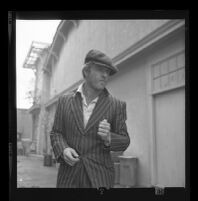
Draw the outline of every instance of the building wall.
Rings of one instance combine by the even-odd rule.
[[[27,138],[32,139],[32,118],[31,116],[26,109],[17,109],[17,132],[23,133],[22,134],[22,138]]]
[[[146,186],[150,184],[150,169],[149,135],[148,107],[147,100],[147,93],[146,64],[146,57],[142,57],[134,61],[130,60],[126,62],[121,66],[122,70],[114,77],[110,81],[107,87],[111,93],[122,100],[126,101],[127,105],[127,125],[128,131],[131,141],[131,142],[128,148],[125,152],[124,155],[134,156],[137,157],[139,162],[138,167],[138,185]]]
[[[32,150],[37,153],[38,153],[38,142],[39,138],[38,140],[39,136],[38,128],[39,120],[39,116],[40,110],[37,110],[33,112],[32,115],[33,130],[32,141]]]
[[[46,121],[45,130],[46,140],[47,152],[48,154],[51,153],[52,149],[50,139],[50,132],[52,129],[53,124],[54,122],[54,118],[56,110],[57,103],[56,103],[52,105],[48,108],[46,108]]]
[[[151,175],[152,169],[151,170],[153,160],[151,160],[152,150],[151,137],[154,133],[151,133],[151,107],[150,103],[151,91],[149,87],[151,83],[149,78],[150,74],[150,65],[161,59],[165,58],[178,52],[185,49],[185,40],[184,31],[175,36],[164,41],[158,45],[154,46],[151,51],[139,56],[134,59],[129,59],[120,65],[120,72],[111,79],[107,87],[112,94],[127,102],[127,126],[131,141],[129,146],[124,155],[136,156],[138,159],[138,185],[143,186],[147,186],[151,185],[152,181]],[[181,132],[177,132],[175,137],[178,141],[174,141],[175,151],[180,150],[181,155],[176,157],[168,157],[167,164],[175,164],[175,167],[170,167],[175,171],[176,167],[181,174],[177,177],[173,175],[168,173],[166,174],[170,177],[167,183],[169,186],[174,184],[180,186],[184,186],[185,168],[184,169],[185,161],[185,138]],[[157,137],[159,145],[165,144],[171,147],[173,141],[172,137],[162,138]],[[172,124],[175,128],[179,127],[184,132],[183,126],[178,124],[176,119],[172,119]],[[166,149],[158,148],[161,155],[165,156]],[[154,162],[158,163],[159,158],[155,158]],[[163,178],[160,180],[165,180],[165,173]],[[175,161],[180,165],[177,167]],[[184,116],[182,116],[182,121],[184,121]],[[170,152],[170,154],[174,155],[175,154]],[[171,117],[166,116],[167,119]],[[157,147],[157,144],[153,145]]]
[[[46,141],[47,143],[45,132],[46,119],[45,110],[44,106],[42,105],[39,113],[38,122],[38,128],[37,133],[38,131],[37,137],[38,135],[37,141],[38,139],[37,144],[37,152],[38,154],[42,154],[47,153],[47,148]]]
[[[45,50],[44,50],[37,64],[36,74],[35,91],[35,98],[39,104],[44,102],[46,99],[45,100],[46,92],[46,88],[44,88],[46,81],[46,76],[43,70],[45,60],[46,60],[47,55],[47,51]]]
[[[48,82],[49,77],[48,74],[43,71],[45,61],[47,57],[47,50],[43,50],[42,55],[41,53],[40,58],[38,61],[36,69],[36,77],[34,98],[35,100],[35,104],[38,104],[39,106],[38,108],[33,110],[32,112],[33,120],[33,134],[32,141],[33,139],[32,149],[36,151],[37,154],[42,154],[47,151],[46,142],[45,128],[46,122],[45,108],[44,104],[49,98],[48,93],[50,88],[49,81]]]
[[[43,72],[43,81],[42,94],[42,98],[41,102],[44,103],[46,103],[50,98],[50,81],[51,83],[50,78],[51,80],[50,75],[50,74],[46,72]]]
[[[80,22],[78,27],[73,29],[70,33],[67,40],[63,46],[62,50],[60,54],[60,58],[52,70],[51,86],[51,90],[50,95],[52,97],[67,88],[73,83],[77,82],[82,76],[81,71],[85,56],[88,51],[95,48],[107,53],[112,58],[116,56],[124,50],[134,44],[142,38],[169,20],[84,20]]]
[[[185,187],[185,35],[184,30],[172,37],[169,41],[164,41],[161,45],[157,46],[153,49],[153,54],[148,57],[148,65],[151,68],[155,67],[155,70],[159,69],[158,66],[160,67],[160,74],[165,74],[161,77],[161,81],[160,85],[154,83],[153,88],[157,88],[157,91],[165,91],[162,93],[158,93],[152,94],[153,112],[153,136],[155,140],[153,147],[155,148],[156,156],[153,161],[156,165],[155,172],[155,182],[170,187]],[[173,73],[166,74],[166,73],[171,72]],[[162,60],[163,62],[159,65]]]
[[[152,116],[152,106],[154,99],[151,89],[151,68],[152,64],[185,48],[184,43],[185,39],[184,32],[181,32],[172,38],[165,39],[140,55],[126,60],[119,65],[120,72],[111,78],[107,86],[110,92],[117,97],[127,102],[127,125],[129,134],[131,139],[131,143],[123,155],[137,156],[138,160],[138,165],[137,180],[139,186],[150,186],[157,183],[159,180],[163,182],[167,174],[162,174],[161,179],[157,174],[157,170],[155,164],[161,164],[156,152],[160,143],[165,144],[171,144],[171,138],[165,138],[166,142],[163,142],[163,137],[156,136],[152,123],[156,123]],[[151,32],[158,27],[165,23],[168,20],[135,20],[113,21],[109,20],[101,21],[91,21],[82,21],[77,29],[72,30],[68,39],[63,48],[58,61],[52,70],[51,88],[50,95],[51,99],[55,95],[63,91],[82,78],[81,71],[84,58],[88,50],[95,48],[105,52],[113,58]],[[53,121],[55,109],[55,104],[52,108],[48,108],[48,119],[47,134],[50,131]],[[185,151],[185,138],[179,137],[179,133],[175,133],[176,137],[180,139],[180,143],[175,143],[175,150],[180,150],[183,154]],[[180,174],[181,179],[173,177],[165,184],[174,184],[177,179],[177,184],[182,186],[184,175]],[[173,165],[168,173],[169,174],[171,170],[175,170],[176,165],[174,166],[175,154],[174,157],[170,158],[168,163]],[[183,158],[178,160],[179,168],[184,165]],[[161,155],[166,156],[166,150],[158,149]],[[175,122],[176,127],[181,126]]]

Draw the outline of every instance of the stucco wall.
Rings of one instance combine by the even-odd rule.
[[[141,55],[135,59],[130,59],[121,64],[119,73],[112,77],[108,83],[107,87],[111,93],[122,100],[126,101],[127,105],[127,126],[131,141],[131,142],[127,150],[125,151],[124,155],[132,155],[137,156],[139,161],[138,172],[138,185],[143,186],[147,186],[151,185],[151,154],[152,148],[150,143],[151,141],[151,129],[150,120],[151,116],[150,111],[149,99],[151,91],[149,91],[149,85],[150,80],[148,79],[149,67],[152,63],[171,55],[185,48],[185,43],[184,32],[182,32],[177,35],[164,41],[160,44],[153,47],[152,51],[148,51],[148,52],[141,56]],[[186,143],[183,141],[179,144],[175,144],[175,146],[180,146]],[[183,151],[185,148],[183,146]]]
[[[55,114],[56,110],[57,104],[54,104],[50,106],[46,111],[46,121],[45,130],[45,134],[47,138],[47,143],[46,141],[47,145],[46,145],[47,147],[47,152],[48,154],[51,153],[52,148],[51,145],[50,136],[50,132],[51,132],[54,121]]]
[[[44,51],[40,58],[40,59],[37,65],[36,78],[35,91],[35,95],[36,99],[40,102],[39,103],[44,101],[45,100],[45,96],[44,96],[46,92],[44,88],[44,80],[45,82],[44,77],[45,79],[44,75],[45,75],[43,71],[43,67],[45,60],[47,56],[47,52],[45,51]]]
[[[123,155],[135,156],[139,159],[138,174],[138,185],[148,185],[150,181],[150,170],[149,159],[150,155],[149,148],[149,128],[148,115],[147,94],[146,92],[147,86],[145,58],[142,59],[134,62],[128,61],[123,65],[122,71],[110,81],[107,87],[111,93],[122,100],[126,101],[127,105],[127,124],[128,132],[130,136],[131,142],[128,148]]]
[[[77,28],[75,28],[71,31],[69,36],[67,40],[63,46],[62,50],[60,54],[60,58],[54,67],[51,80],[51,97],[68,87],[82,78],[81,71],[85,56],[88,51],[93,48],[98,49],[106,53],[112,58],[120,53],[154,30],[169,20],[82,20]]]
[[[148,75],[149,66],[152,62],[156,61],[162,57],[165,57],[175,52],[184,47],[184,34],[182,33],[171,39],[162,42],[161,45],[157,45],[142,56],[136,57],[136,59],[130,59],[121,64],[118,68],[122,69],[118,74],[111,78],[107,87],[112,94],[121,99],[127,102],[127,128],[132,142],[124,154],[137,156],[139,161],[138,172],[138,185],[143,186],[147,186],[151,185],[151,142],[150,118],[148,85],[149,84]],[[121,52],[142,38],[156,28],[166,22],[166,20],[143,20],[123,21],[121,20],[116,22],[108,20],[109,21],[82,21],[77,29],[74,29],[71,33],[68,40],[64,46],[60,55],[60,59],[57,63],[52,74],[54,88],[58,91],[55,93],[59,93],[73,84],[82,78],[81,70],[84,58],[88,50],[92,48],[96,48],[107,53],[109,56],[114,57]],[[54,96],[53,91],[51,91],[51,96]]]
[[[32,139],[32,119],[31,115],[26,111],[28,110],[21,109],[17,109],[17,132],[23,133],[22,134],[22,138],[27,138]]]
[[[155,161],[157,165],[156,177],[156,181],[163,184],[164,186],[175,187],[185,187],[185,92],[184,87],[153,96],[153,101],[155,128],[156,132],[154,134],[156,142],[154,144],[156,148],[156,157]],[[158,61],[163,59],[167,62],[167,58],[174,55],[183,50],[185,51],[185,35],[184,31],[182,31],[168,41],[165,41],[160,45],[153,48],[153,53],[149,55],[148,60],[148,66]],[[169,60],[169,65],[169,69],[172,69],[173,66],[178,65],[184,62],[185,64],[185,58],[182,62],[178,60],[175,62],[170,62],[175,60]],[[176,83],[179,79],[182,84],[179,74],[178,75],[175,70],[175,76],[173,80],[170,76],[169,78],[169,82]],[[183,79],[184,83],[185,83],[185,77]],[[187,69],[190,66],[186,66]],[[185,72],[183,75],[185,76]]]

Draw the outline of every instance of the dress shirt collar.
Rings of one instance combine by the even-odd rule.
[[[79,88],[76,88],[73,92],[75,93],[72,95],[77,96],[75,95],[80,94],[82,98],[84,97],[85,98],[84,94],[83,93],[83,86],[84,82],[77,87]],[[105,87],[104,89],[100,95],[99,96],[103,95],[107,96],[111,94],[109,92]]]
[[[84,103],[87,105],[86,99],[84,94],[83,91],[83,85],[85,83],[80,84],[76,92],[76,93],[80,93]],[[95,98],[95,99],[90,102],[92,103],[96,103],[98,99],[98,97]]]

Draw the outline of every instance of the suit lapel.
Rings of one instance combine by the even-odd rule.
[[[77,127],[78,127],[80,132],[83,134],[84,134],[84,130],[83,115],[82,104],[81,97],[78,95],[74,95],[72,98],[71,108],[73,112],[74,118],[76,122]]]
[[[90,116],[89,120],[85,129],[85,133],[88,132],[89,129],[102,117],[109,107],[110,106],[110,102],[107,92],[103,92],[99,97],[99,98],[93,111],[91,116]]]

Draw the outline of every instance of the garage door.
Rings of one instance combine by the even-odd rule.
[[[155,161],[156,177],[157,183],[165,186],[174,187],[185,187],[185,59],[184,52],[183,50],[162,60],[152,65],[152,76],[153,110],[154,114],[153,119],[154,126],[155,146]]]
[[[174,187],[185,187],[185,91],[183,87],[179,89],[160,94],[154,96],[154,102],[155,126],[156,146],[157,168],[157,183],[165,186]]]

